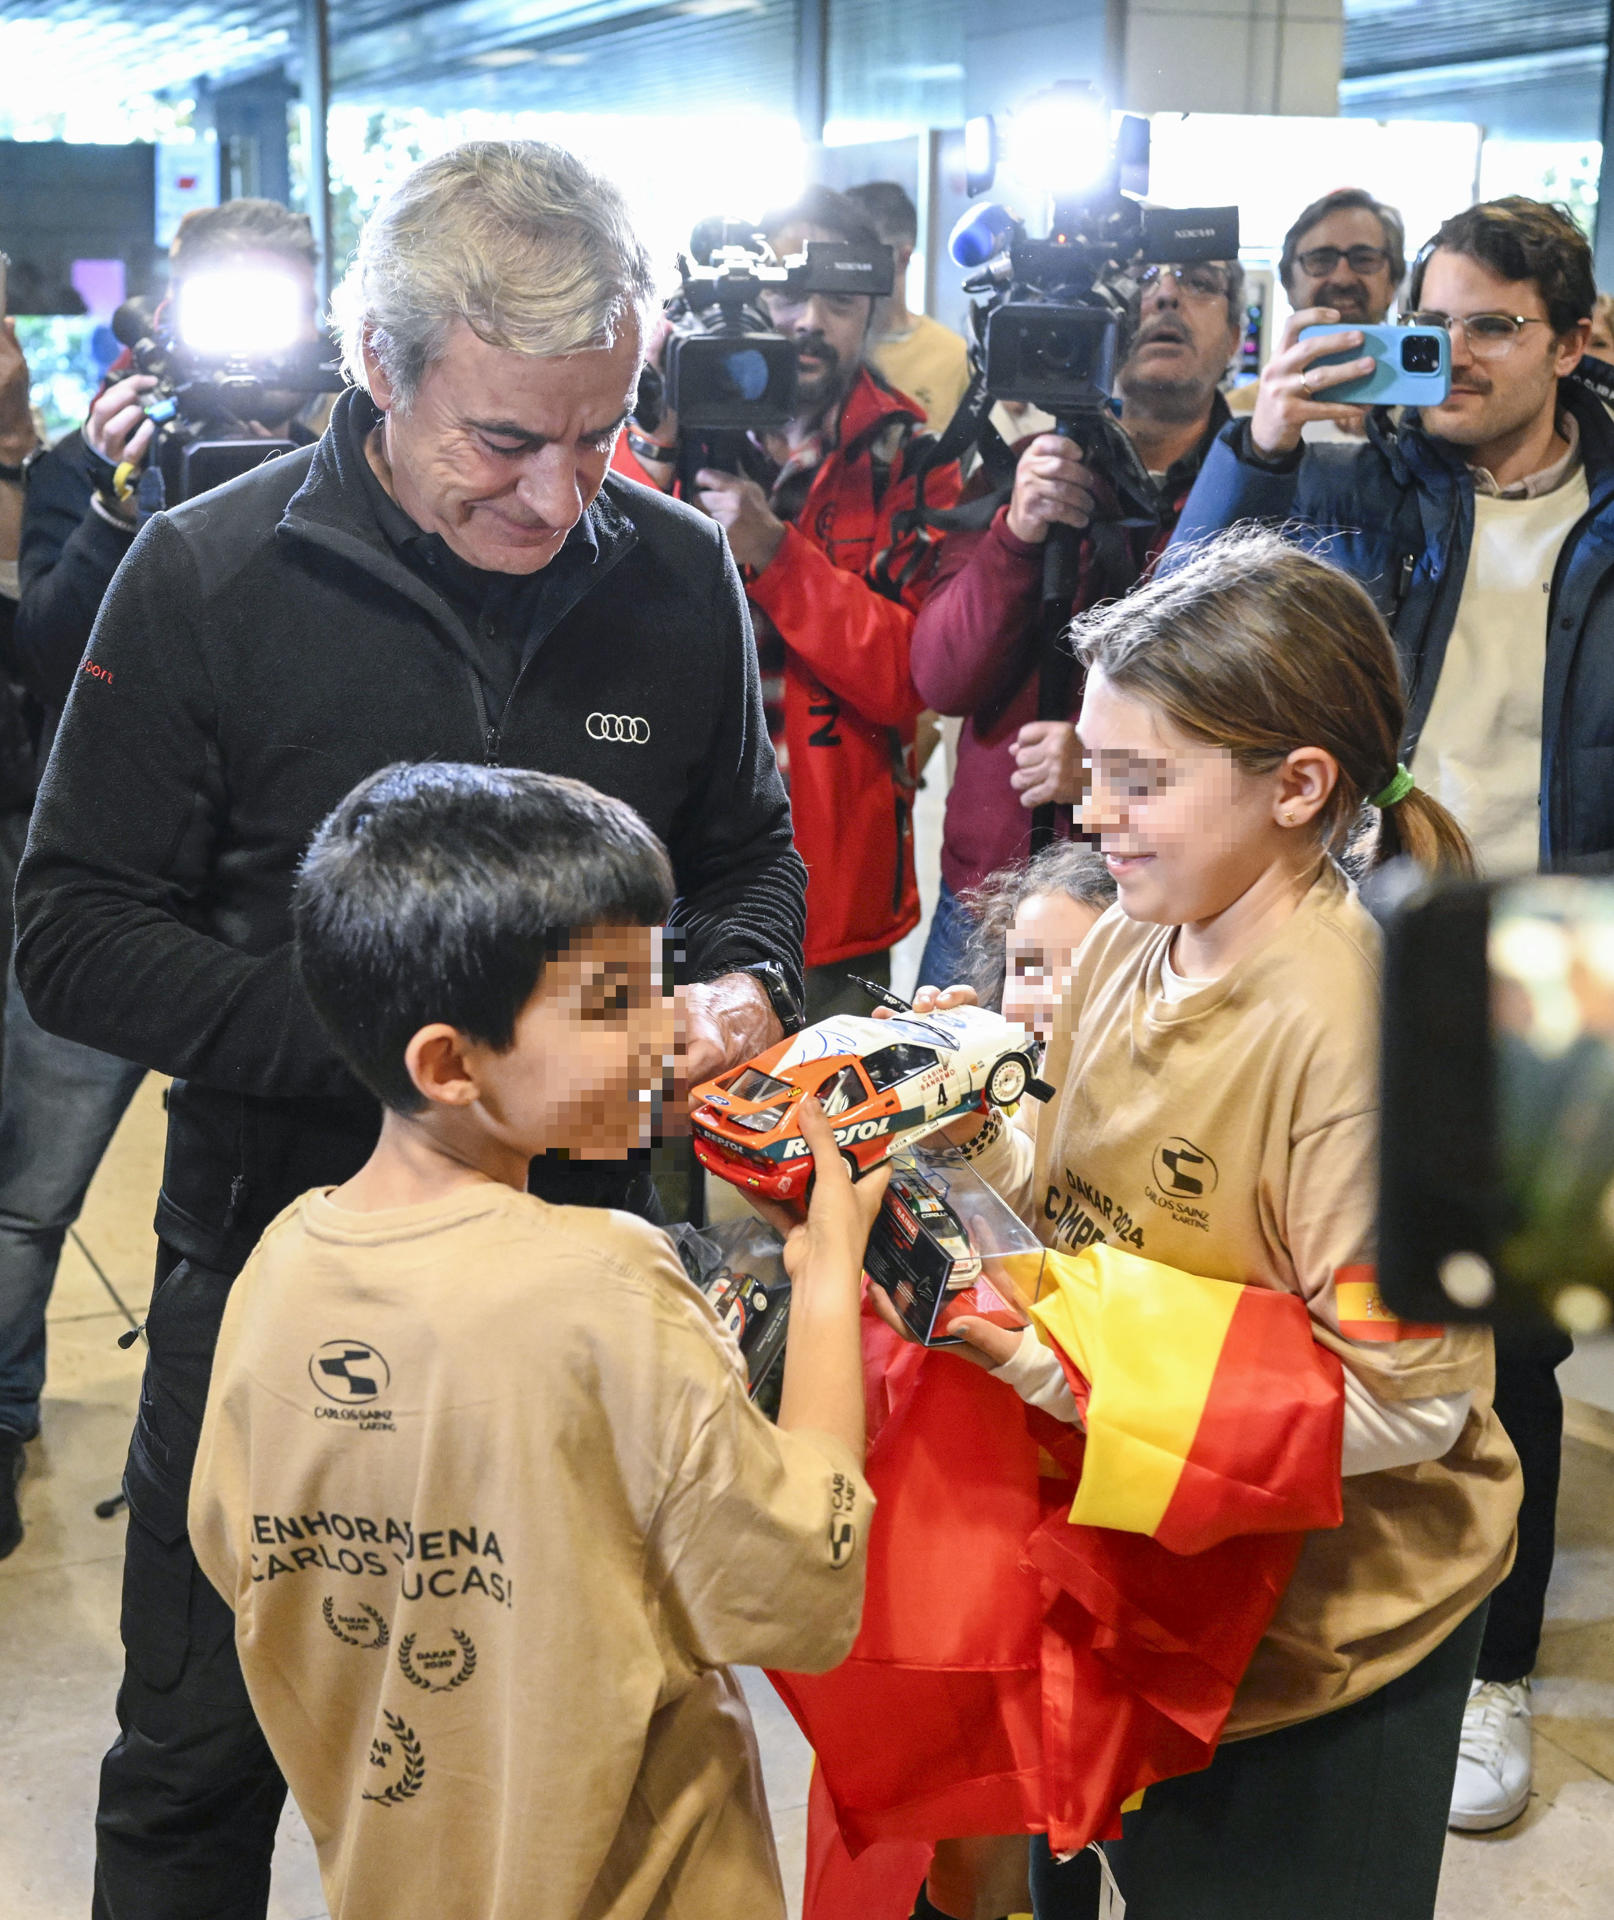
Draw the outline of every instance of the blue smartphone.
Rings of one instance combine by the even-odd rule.
[[[1317,392],[1319,402],[1420,407],[1439,404],[1448,397],[1451,385],[1449,332],[1441,327],[1404,327],[1386,324],[1362,324],[1352,329],[1363,333],[1363,346],[1313,360],[1312,368],[1349,363],[1368,354],[1376,361],[1371,374]],[[1349,322],[1304,327],[1298,336],[1301,341],[1336,334],[1351,326]]]

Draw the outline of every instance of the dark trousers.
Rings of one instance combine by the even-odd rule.
[[[1106,1848],[1127,1906],[1127,1920],[1430,1920],[1434,1913],[1464,1706],[1484,1625],[1483,1604],[1418,1665],[1371,1696],[1320,1719],[1221,1747],[1207,1770],[1149,1787],[1138,1811],[1125,1817],[1123,1838]],[[1032,1887],[1036,1920],[1091,1920],[1097,1911],[1097,1867],[1090,1854],[1058,1867],[1041,1838],[1033,1842]]]
[[[125,1484],[130,1501],[121,1622],[126,1661],[117,1703],[119,1735],[102,1762],[93,1920],[261,1920],[267,1906],[273,1838],[287,1790],[252,1712],[235,1652],[233,1614],[197,1566],[186,1530],[186,1503],[218,1329],[233,1277],[165,1253],[147,1323],[149,1351]]]
[[[1506,1580],[1493,1593],[1476,1669],[1480,1680],[1513,1682],[1528,1676],[1535,1668],[1555,1545],[1555,1514],[1559,1486],[1564,1410],[1555,1370],[1573,1349],[1569,1337],[1554,1328],[1526,1333],[1499,1331],[1496,1340],[1496,1412],[1520,1458],[1523,1482],[1515,1563]]]

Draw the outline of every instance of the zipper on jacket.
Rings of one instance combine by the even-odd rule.
[[[484,765],[495,766],[499,764],[498,754],[500,739],[498,727],[490,723],[486,728],[485,743],[485,754]]]

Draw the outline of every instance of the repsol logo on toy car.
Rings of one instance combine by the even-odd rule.
[[[889,1117],[877,1120],[865,1121],[834,1130],[834,1137],[839,1144],[846,1145],[875,1138],[888,1132],[891,1124]],[[784,1141],[781,1158],[803,1157],[811,1151],[805,1140],[797,1136]]]

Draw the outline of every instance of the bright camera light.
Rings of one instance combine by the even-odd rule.
[[[272,269],[236,268],[188,276],[179,285],[177,300],[177,334],[185,346],[198,356],[221,359],[272,359],[288,353],[308,332],[308,290],[295,279]]]
[[[1110,117],[1101,99],[1091,90],[1060,87],[1033,98],[1014,114],[1008,133],[1010,162],[1016,178],[1040,184],[1059,201],[1080,200],[1102,184],[1110,165]]]

